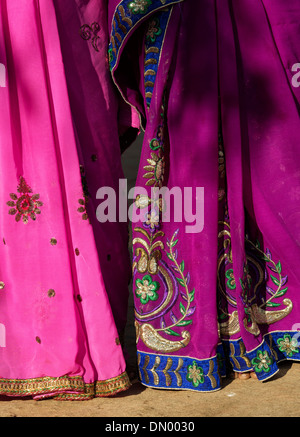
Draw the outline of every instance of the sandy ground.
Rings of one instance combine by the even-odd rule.
[[[99,398],[88,401],[78,401],[66,402],[51,400],[35,401],[28,399],[14,399],[0,398],[0,417],[92,417],[103,418],[101,422],[104,426],[116,418],[134,418],[168,418],[176,419],[208,417],[300,417],[300,363],[287,363],[280,364],[280,371],[271,379],[263,383],[253,379],[243,381],[230,378],[223,380],[223,389],[210,393],[198,393],[190,391],[161,390],[143,387],[138,381],[134,381],[130,389],[114,397],[108,398]],[[138,142],[124,154],[124,170],[129,182],[129,189],[134,182],[134,177],[140,149],[140,143]],[[129,319],[126,337],[126,345],[133,363],[135,360],[135,346],[134,329],[132,323],[132,314],[133,310],[131,301],[129,307]]]
[[[261,417],[300,417],[300,363],[282,363],[278,373],[271,379],[263,383],[253,379],[243,381],[231,378],[223,379],[223,388],[219,391],[208,393],[198,393],[190,391],[163,390],[148,388],[135,381],[127,391],[110,398],[99,398],[88,401],[64,401],[46,400],[40,401],[0,398],[0,417],[63,418],[77,417],[90,418],[102,418],[100,422],[103,429],[119,418],[123,422],[130,423],[130,418],[134,418],[138,422],[139,418],[148,418],[149,422],[153,420],[170,419],[174,422],[180,420],[196,420],[201,417],[211,418],[250,417],[254,418]],[[134,360],[134,340],[132,336],[130,327],[127,337],[130,347],[131,356]]]

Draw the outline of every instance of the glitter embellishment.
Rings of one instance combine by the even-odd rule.
[[[10,215],[15,215],[16,222],[18,222],[22,219],[23,223],[27,224],[30,218],[35,221],[37,217],[35,216],[41,213],[40,207],[44,204],[39,200],[40,196],[39,194],[32,194],[32,190],[23,177],[20,177],[20,182],[17,190],[19,194],[10,193],[11,200],[6,203],[12,208],[8,211]]]

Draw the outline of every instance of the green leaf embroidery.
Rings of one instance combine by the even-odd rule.
[[[177,326],[185,326],[189,325],[193,323],[192,320],[185,320],[187,321],[183,321],[177,324]]]
[[[285,288],[276,293],[275,297],[278,298],[276,297],[280,297],[284,295],[288,289],[288,287]]]
[[[195,288],[189,293],[190,301],[191,302],[193,302],[195,294]]]
[[[169,329],[166,330],[167,333],[174,336],[178,336],[179,338],[180,334],[176,333],[176,332],[169,328]]]
[[[272,275],[270,275],[271,278],[275,285],[279,286],[280,284],[279,280]]]
[[[180,312],[184,315],[186,311],[186,309],[182,303],[180,301]]]
[[[282,304],[279,303],[271,302],[267,302],[266,306],[269,307],[278,307]]]
[[[185,286],[185,283],[182,278],[176,278],[177,280],[180,284],[180,285]]]

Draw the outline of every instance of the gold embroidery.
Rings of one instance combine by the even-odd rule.
[[[156,370],[160,363],[160,357],[156,356],[155,359],[154,365],[153,365],[152,369],[149,370],[152,372],[154,379],[154,385],[158,385],[159,383],[159,377],[156,371]]]
[[[149,384],[149,377],[146,369],[150,361],[150,357],[147,355],[146,355],[143,367],[142,366],[142,370],[144,374],[144,378],[147,384],[148,382]]]
[[[236,358],[235,357],[235,348],[233,344],[234,343],[230,343],[230,357],[233,361],[235,365],[238,369],[240,369],[240,365]]]
[[[50,244],[54,246],[55,245],[57,244],[57,240],[55,238],[51,238],[50,240]]]
[[[148,324],[139,325],[137,322],[135,322],[137,334],[137,341],[140,337],[144,343],[147,347],[158,352],[163,352],[168,353],[175,352],[181,349],[189,344],[190,340],[190,333],[187,331],[182,331],[181,335],[183,340],[175,341],[168,340],[162,337],[152,325]]]
[[[177,385],[178,387],[182,386],[182,378],[179,372],[181,369],[184,363],[182,358],[179,358],[177,367],[174,372],[177,380]]]
[[[214,368],[214,364],[213,360],[210,360],[209,367],[209,371],[207,375],[209,378],[211,382],[212,388],[215,388],[217,386],[217,382],[215,378],[212,373],[213,373]]]
[[[228,336],[233,335],[239,332],[240,328],[238,316],[238,312],[237,311],[233,311],[233,313],[229,315],[229,319],[227,321],[219,323],[219,332],[220,334]]]
[[[23,177],[20,177],[20,181],[17,190],[20,194],[19,196],[13,193],[10,193],[11,200],[7,202],[7,205],[11,207],[9,211],[9,215],[15,215],[16,222],[18,222],[22,219],[23,223],[27,224],[30,217],[32,220],[36,220],[36,215],[41,213],[40,207],[44,204],[39,200],[40,196],[39,194],[32,194],[32,190]]]
[[[51,289],[49,289],[47,295],[48,293],[48,297],[50,297],[50,298],[55,296],[55,290]]]
[[[170,369],[172,365],[172,360],[170,357],[167,359],[167,363],[165,369],[163,371],[164,374],[166,379],[166,386],[170,386],[172,381],[170,374],[168,372]]]
[[[86,203],[84,199],[79,199],[78,202],[81,206],[76,210],[81,213],[82,213],[82,219],[84,220],[88,220],[88,215],[86,209]]]
[[[248,367],[252,367],[251,362],[245,354],[246,354],[246,349],[244,343],[241,341],[239,342],[240,350],[241,355],[240,353],[241,358],[245,361],[245,362]]]
[[[72,399],[77,400],[89,399],[96,397],[108,396],[113,395],[130,387],[131,384],[126,371],[119,376],[103,381],[97,381],[91,384],[85,384],[81,376],[64,376],[56,378],[52,377],[47,377],[31,379],[0,379],[0,394],[4,395],[25,396],[35,395],[42,396],[47,396],[47,394],[72,391],[76,391],[76,393],[63,393],[53,396],[55,400],[65,400]]]

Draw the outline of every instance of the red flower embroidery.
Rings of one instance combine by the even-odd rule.
[[[40,194],[32,194],[32,190],[23,177],[20,177],[20,182],[17,190],[19,195],[10,192],[10,197],[12,200],[8,201],[6,204],[12,208],[8,211],[10,215],[15,215],[15,219],[18,223],[22,219],[23,223],[28,223],[29,217],[33,220],[36,220],[36,215],[41,213],[40,207],[44,204],[40,201],[39,202]]]

